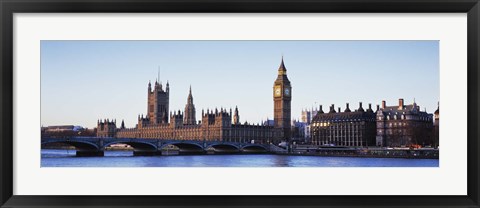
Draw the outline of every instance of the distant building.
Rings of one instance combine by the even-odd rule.
[[[303,109],[301,113],[301,122],[307,123],[309,125],[312,121],[312,120],[316,115],[318,113],[319,109],[315,109],[311,108],[309,111],[306,107],[306,109]]]
[[[338,112],[334,110],[334,105],[331,105],[329,113],[324,113],[320,110],[313,119],[311,126],[311,143],[315,145],[338,146],[350,146],[354,147],[361,146],[371,146],[375,145],[375,132],[376,128],[375,123],[375,114],[371,108],[371,103],[366,111],[364,110],[360,101],[358,110],[352,111],[349,109],[349,105],[347,102],[345,111],[343,113],[339,107]]]
[[[306,140],[307,138],[305,134],[305,130],[308,125],[307,123],[296,120],[293,120],[292,123],[292,140],[295,140],[300,142],[304,142],[308,141]]]
[[[313,109],[313,108],[310,110],[306,109],[302,109],[301,116],[301,120],[299,121],[306,123],[308,126],[312,121],[313,117],[316,115],[319,110],[317,109]]]
[[[311,121],[311,111],[305,110],[302,109],[301,116],[301,122],[303,122],[309,124]]]
[[[71,131],[78,131],[83,130],[83,127],[79,126],[69,125],[60,125],[58,126],[52,126],[44,127],[45,132],[54,132]]]
[[[96,134],[95,129],[91,129],[83,128],[82,126],[68,125],[57,125],[59,126],[54,126],[42,127],[41,130],[41,136],[44,137],[60,137],[65,136],[63,137],[74,136],[92,136]]]
[[[267,120],[262,122],[264,124],[262,125],[270,126],[274,126],[274,120],[268,119]]]
[[[318,113],[324,113],[322,109],[322,105],[320,105],[319,109],[317,109],[313,110],[313,107],[311,111],[306,110],[302,110],[302,122],[306,123],[305,127],[304,128],[305,141],[307,142],[311,142],[312,121],[317,114]]]
[[[398,105],[394,106],[387,106],[385,101],[382,101],[382,107],[376,112],[377,130],[376,142],[377,146],[396,147],[407,147],[413,145],[418,145],[425,146],[434,144],[434,139],[432,134],[433,130],[433,115],[429,114],[425,111],[421,111],[419,106],[415,103],[406,106],[403,99],[399,99]]]

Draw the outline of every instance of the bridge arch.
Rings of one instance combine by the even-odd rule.
[[[154,144],[148,142],[138,141],[125,141],[119,140],[121,141],[114,141],[106,143],[103,147],[105,148],[111,145],[116,144],[126,144],[131,146],[134,150],[135,151],[157,151],[157,146]]]
[[[178,142],[168,142],[162,145],[159,149],[162,149],[170,145],[176,146],[179,150],[179,153],[182,154],[195,153],[204,152],[204,149],[202,145],[197,143],[191,142],[184,142],[180,141]]]
[[[65,144],[67,145],[74,146],[76,150],[85,151],[98,151],[99,149],[98,145],[94,143],[86,141],[76,140],[49,140],[51,141],[46,140],[48,141],[43,141],[42,140],[41,145],[52,144]]]
[[[250,145],[246,145],[241,148],[241,151],[247,153],[264,153],[268,152],[268,150],[265,146],[256,144],[252,144]]]
[[[241,149],[237,146],[233,144],[223,143],[220,143],[216,144],[212,144],[206,147],[208,148],[205,149],[213,149],[215,153],[233,153],[241,151],[239,150]]]

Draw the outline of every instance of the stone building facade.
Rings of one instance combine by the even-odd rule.
[[[375,114],[371,108],[371,103],[366,111],[364,110],[360,101],[358,110],[351,111],[347,102],[346,107],[343,113],[339,107],[338,112],[334,110],[334,105],[331,105],[328,113],[325,113],[320,109],[312,121],[311,128],[311,143],[315,145],[332,146],[371,146],[375,145],[375,134],[376,130],[375,119]]]
[[[373,111],[370,103],[367,110],[363,110],[361,102],[358,109],[354,111],[350,111],[348,103],[343,113],[339,107],[337,112],[332,104],[328,113],[319,112],[313,119],[311,126],[311,143],[315,145],[340,146],[370,146],[393,147],[432,146],[437,148],[439,139],[439,108],[435,111],[434,115],[429,114],[425,111],[421,111],[419,106],[415,103],[406,106],[403,99],[399,99],[399,104],[396,106],[386,106],[386,102],[382,100],[382,106],[377,105],[376,113]]]
[[[273,126],[262,125],[258,124],[232,124],[232,114],[225,109],[223,109],[212,111],[202,112],[202,121],[198,124],[184,124],[184,118],[185,114],[179,111],[176,112],[171,115],[169,124],[151,124],[149,118],[140,116],[138,121],[139,123],[136,128],[117,129],[116,137],[121,138],[149,138],[153,139],[160,138],[180,140],[197,140],[214,141],[237,142],[242,142],[251,143],[253,139],[253,143],[266,143],[275,142],[276,137]]]
[[[291,132],[291,111],[290,105],[292,97],[291,94],[291,86],[286,73],[286,69],[282,58],[277,77],[274,83],[274,112],[275,116],[273,126],[267,123],[253,124],[246,123],[240,124],[240,118],[239,111],[236,106],[233,114],[232,109],[228,110],[223,108],[213,110],[207,109],[205,113],[203,109],[201,115],[201,120],[197,123],[195,116],[196,109],[193,103],[193,97],[191,87],[187,99],[187,103],[184,111],[169,111],[169,95],[170,91],[168,81],[164,91],[162,84],[156,81],[153,90],[150,83],[148,85],[148,104],[146,116],[142,115],[138,115],[138,122],[135,128],[125,128],[122,121],[122,128],[116,128],[116,122],[111,122],[107,120],[97,122],[97,136],[102,137],[133,138],[147,138],[158,139],[156,138],[179,140],[194,140],[217,141],[252,143],[279,143],[290,138]]]
[[[419,106],[415,103],[408,105],[405,104],[403,99],[399,99],[398,105],[394,106],[387,106],[385,101],[382,101],[382,107],[376,112],[377,130],[376,142],[377,146],[398,147],[409,147],[412,145],[417,145],[426,146],[433,145],[433,115],[429,114],[425,111],[421,111]]]

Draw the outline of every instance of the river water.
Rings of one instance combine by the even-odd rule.
[[[174,156],[133,156],[133,152],[129,151],[105,151],[105,157],[75,157],[75,150],[63,150],[41,149],[41,166],[44,167],[439,167],[439,159],[414,159],[392,158],[369,158],[347,157],[331,157],[307,156],[268,155],[264,154],[258,155],[190,155],[184,156],[180,155]]]

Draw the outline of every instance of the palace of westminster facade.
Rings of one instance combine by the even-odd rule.
[[[202,111],[201,115],[201,119],[197,124],[195,106],[193,102],[193,97],[191,89],[190,90],[184,112],[179,111],[173,112],[169,111],[169,83],[167,82],[165,88],[156,81],[152,89],[151,83],[148,84],[148,99],[147,116],[138,116],[138,123],[135,128],[125,128],[123,121],[119,129],[116,126],[116,121],[110,120],[102,120],[97,122],[97,137],[104,137],[131,138],[160,138],[176,140],[194,140],[217,141],[251,143],[278,143],[291,137],[291,128],[290,124],[291,118],[291,95],[292,89],[286,73],[286,68],[282,58],[277,77],[274,83],[274,121],[273,125],[240,123],[240,116],[237,106],[234,111],[222,108],[218,109]]]
[[[228,110],[223,108],[212,110],[202,111],[200,121],[196,121],[196,112],[191,87],[184,112],[179,111],[173,112],[169,111],[169,83],[167,82],[164,90],[161,83],[155,82],[153,89],[151,83],[148,84],[148,103],[146,116],[138,116],[138,123],[135,128],[125,128],[123,121],[119,129],[116,125],[116,121],[106,119],[97,121],[97,137],[135,138],[159,138],[177,140],[196,140],[253,143],[270,143],[277,144],[282,141],[293,139],[297,135],[292,131],[291,112],[292,88],[286,73],[283,57],[273,86],[274,116],[273,122],[267,122],[259,124],[240,123],[240,115],[237,107]],[[365,110],[360,102],[358,109],[351,111],[348,102],[343,113],[339,107],[337,112],[332,105],[327,113],[323,112],[322,107],[312,115],[308,124],[308,132],[311,137],[307,142],[314,145],[357,146],[388,146],[392,147],[416,144],[438,146],[439,128],[439,110],[435,111],[435,115],[429,114],[425,111],[421,111],[417,104],[405,105],[403,99],[399,99],[399,106],[386,106],[385,101],[382,101],[382,107],[377,106],[376,112],[372,110],[371,105]]]

